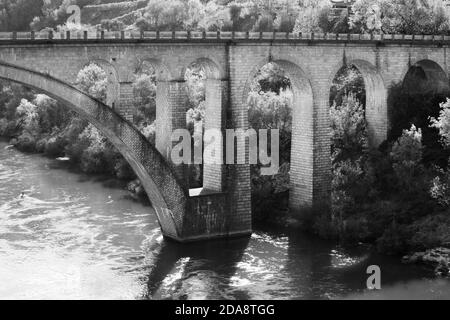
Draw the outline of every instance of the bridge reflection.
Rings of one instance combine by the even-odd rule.
[[[243,255],[249,244],[250,238],[240,238],[227,240],[215,240],[208,242],[182,244],[167,240],[162,240],[159,247],[153,251],[152,267],[147,279],[147,291],[142,298],[146,299],[204,299],[231,298],[226,296],[225,289],[230,286],[238,264],[242,259]],[[245,292],[241,292],[239,299],[249,299]]]

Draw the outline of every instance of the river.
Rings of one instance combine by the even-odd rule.
[[[403,299],[450,299],[450,281],[435,279],[431,272],[418,266],[404,266],[395,258],[376,255],[362,245],[352,249],[345,249],[335,244],[296,232],[279,230],[257,230],[251,238],[182,245],[166,241],[162,237],[152,208],[136,202],[113,180],[102,177],[94,177],[72,171],[66,162],[46,158],[39,155],[23,154],[0,141],[0,299],[378,299],[382,298]],[[379,265],[381,269],[382,290],[375,292],[366,290],[367,270],[368,265]]]

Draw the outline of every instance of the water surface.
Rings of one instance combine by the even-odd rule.
[[[351,249],[345,249],[335,244],[296,232],[287,233],[283,230],[258,230],[251,238],[182,245],[163,240],[152,208],[132,200],[127,193],[106,178],[89,176],[71,171],[66,162],[20,153],[0,141],[0,299],[278,299],[450,299],[450,281],[433,279],[432,272],[416,266],[403,266],[397,259],[370,253],[364,245]],[[366,291],[367,267],[374,264],[381,266],[383,291],[373,292]]]

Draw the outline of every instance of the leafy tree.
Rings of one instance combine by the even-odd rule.
[[[338,163],[347,160],[356,160],[366,153],[368,150],[368,139],[367,126],[365,118],[364,108],[355,97],[351,95],[344,98],[341,105],[333,104],[330,111],[332,134],[332,157],[333,163]]]
[[[100,100],[104,102],[106,101],[106,97],[108,81],[106,72],[99,66],[94,63],[92,63],[87,66],[81,70],[77,76],[76,82],[79,88],[87,93],[91,96]]]
[[[450,207],[450,157],[449,159],[449,164],[446,170],[441,169],[438,171],[439,175],[434,178],[430,192],[433,198],[437,200],[440,205],[447,208]],[[440,104],[440,113],[438,118],[431,118],[431,127],[437,129],[438,129],[442,144],[448,149],[450,149],[450,99],[447,98],[446,102]]]
[[[326,0],[321,0],[316,2],[305,3],[305,6],[302,7],[295,23],[294,32],[298,33],[300,32],[304,33],[319,32],[325,32],[328,30],[323,30],[328,28],[323,25],[324,20],[328,25],[328,16],[331,6],[330,2]]]
[[[448,97],[446,101],[446,102],[441,103],[440,106],[440,113],[438,118],[431,118],[431,127],[434,128],[438,129],[440,135],[442,139],[442,143],[447,147],[450,147],[450,100]]]
[[[188,30],[195,29],[200,20],[202,19],[204,10],[203,5],[199,0],[189,0],[185,1],[179,0],[171,0],[162,2],[158,0],[149,0],[149,2],[142,17],[136,22],[136,26],[142,30]]]
[[[354,13],[350,19],[351,28],[359,32],[372,32],[391,33],[414,34],[437,34],[446,32],[449,26],[445,10],[444,2],[438,2],[430,0],[358,0],[351,6]]]
[[[423,187],[418,185],[422,182],[417,178],[424,174],[424,168],[422,164],[423,147],[422,142],[422,133],[421,129],[417,129],[413,124],[410,130],[404,130],[403,134],[393,146],[390,154],[393,162],[393,167],[399,183],[400,191],[410,196],[417,190]]]
[[[334,80],[331,88],[330,101],[330,105],[336,104],[338,106],[342,104],[344,99],[349,95],[351,95],[360,103],[365,107],[366,100],[366,96],[365,85],[362,75],[356,67],[352,66],[348,66],[341,69],[338,73]]]

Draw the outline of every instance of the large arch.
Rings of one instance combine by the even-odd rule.
[[[435,94],[449,93],[450,89],[450,85],[447,73],[443,67],[438,63],[434,61],[426,59],[423,59],[411,64],[404,70],[402,78],[404,88],[412,94],[421,94],[429,92]],[[423,80],[423,85],[419,86],[417,84],[417,76]]]
[[[0,61],[0,78],[21,84],[44,93],[49,96],[60,101],[72,110],[98,128],[126,159],[142,182],[156,212],[164,235],[174,238],[180,238],[182,231],[182,225],[188,196],[187,192],[182,186],[175,175],[171,166],[162,156],[131,123],[124,119],[108,106],[74,87],[62,81],[38,72]]]
[[[353,66],[360,72],[363,78],[366,94],[366,99],[365,116],[366,120],[370,146],[376,148],[387,139],[388,129],[388,95],[384,80],[374,65],[367,61],[359,59],[355,59],[344,63],[339,63],[333,70],[329,80],[330,86],[339,71],[344,67]]]
[[[260,69],[269,62],[273,62],[282,68],[291,82],[291,89],[293,92],[292,117],[292,133],[291,152],[290,175],[290,186],[289,205],[291,209],[296,210],[303,208],[311,207],[314,199],[314,158],[314,96],[311,81],[311,77],[297,64],[288,60],[282,59],[275,59],[270,61],[264,60],[257,64],[250,74],[243,90],[242,103],[246,106],[251,84],[255,76]]]

